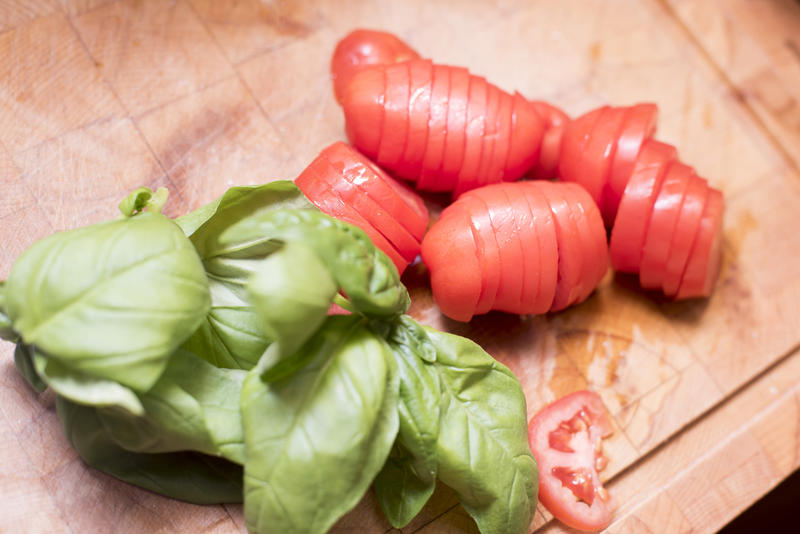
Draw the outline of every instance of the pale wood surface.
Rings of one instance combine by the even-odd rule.
[[[794,351],[800,343],[800,164],[800,7],[792,0],[678,0],[529,2],[522,0],[383,1],[39,0],[0,2],[0,277],[6,276],[15,257],[38,237],[113,216],[119,199],[134,187],[166,185],[172,191],[167,211],[174,216],[210,200],[230,186],[295,176],[325,145],[343,137],[343,120],[326,74],[335,41],[355,26],[393,30],[426,56],[467,67],[507,89],[555,102],[576,115],[602,103],[657,102],[661,110],[658,138],[676,144],[683,159],[726,193],[725,261],[717,291],[709,301],[671,304],[639,291],[631,278],[610,276],[584,305],[557,315],[529,319],[494,313],[463,326],[444,319],[432,304],[423,266],[412,267],[404,277],[414,299],[412,313],[430,324],[472,337],[515,372],[523,383],[531,415],[546,402],[585,386],[600,392],[618,427],[607,448],[611,462],[605,474],[621,506],[610,532],[713,532],[769,490],[800,464],[800,353]],[[0,532],[244,532],[240,506],[197,506],[171,501],[119,482],[84,466],[62,437],[50,394],[34,396],[14,370],[10,344],[1,343],[0,358]],[[403,532],[475,532],[474,524],[444,489]],[[384,532],[390,528],[370,495],[333,529],[337,532]],[[540,508],[531,529],[565,530]]]

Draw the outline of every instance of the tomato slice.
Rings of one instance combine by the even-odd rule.
[[[544,120],[537,112],[535,106],[519,93],[515,92],[513,96],[514,101],[512,115],[512,131],[509,141],[509,152],[505,163],[504,180],[509,181],[515,181],[530,170],[539,157],[544,131]]]
[[[540,244],[536,234],[541,230],[537,226],[531,206],[526,199],[532,191],[523,183],[517,183],[513,186],[503,187],[503,192],[506,196],[506,201],[515,219],[515,225],[518,229],[518,234],[521,246],[522,258],[520,267],[521,281],[521,288],[518,313],[524,314],[545,313],[547,309],[541,312],[536,311],[541,272]]]
[[[417,189],[428,190],[438,183],[443,159],[447,129],[447,123],[451,67],[433,64],[433,80],[427,144],[420,176],[417,182]]]
[[[384,111],[385,83],[384,69],[380,66],[361,70],[355,74],[346,89],[343,98],[343,109],[345,117],[346,134],[350,142],[366,155],[371,158],[376,158],[381,141]]]
[[[665,267],[665,273],[662,288],[665,295],[672,298],[677,294],[683,273],[685,269],[694,240],[698,232],[709,194],[709,188],[705,180],[694,174],[690,178],[687,189],[678,217],[673,235],[671,239],[668,258]]]
[[[435,302],[444,315],[452,319],[465,322],[470,320],[475,313],[477,303],[482,287],[482,275],[480,255],[481,248],[479,240],[473,229],[467,213],[463,209],[450,210],[449,206],[442,213],[439,219],[425,236],[422,245],[422,258],[430,272],[431,286]]]
[[[505,169],[509,152],[512,121],[513,103],[513,97],[505,91],[500,91],[500,99],[497,118],[497,137],[494,157],[489,169],[490,182],[495,183],[503,181],[513,181],[511,175],[505,174]]]
[[[561,186],[562,192],[570,205],[581,238],[582,260],[582,273],[581,277],[582,289],[578,298],[574,303],[582,302],[592,293],[604,276],[608,266],[608,255],[605,237],[605,229],[598,209],[594,201],[586,190],[578,184],[566,183]]]
[[[616,144],[622,128],[627,108],[615,107],[605,107],[593,129],[582,156],[580,182],[589,193],[598,206],[603,205],[603,198],[606,188],[606,184],[609,178],[612,160],[616,150]]]
[[[548,103],[541,101],[533,101],[532,103],[544,121],[544,132],[539,157],[534,166],[531,174],[534,179],[550,179],[556,177],[562,138],[567,124],[570,120],[568,115],[560,109]]]
[[[336,99],[341,104],[343,100],[346,86],[357,72],[372,65],[386,65],[419,57],[419,54],[398,38],[390,33],[379,31],[358,29],[353,31],[338,42],[331,60],[331,71]]]
[[[632,174],[639,153],[645,141],[654,135],[656,128],[658,116],[658,109],[656,105],[651,103],[642,103],[628,108],[625,120],[617,142],[617,146],[611,166],[609,177],[603,203],[600,207],[607,227],[612,227],[620,203],[628,181]]]
[[[603,529],[610,524],[613,511],[613,503],[599,476],[608,461],[602,453],[601,440],[613,434],[613,424],[600,398],[596,393],[584,390],[572,393],[557,400],[539,411],[529,422],[529,442],[540,472],[539,485],[539,500],[555,517],[570,527],[590,531]]]
[[[608,106],[603,106],[587,113],[570,122],[565,128],[561,145],[561,151],[558,164],[558,174],[563,181],[583,183],[583,171],[585,150],[592,137],[592,132]]]
[[[487,86],[487,103],[486,126],[483,138],[483,147],[477,175],[477,187],[486,185],[490,183],[489,169],[494,156],[497,133],[497,118],[499,109],[500,91],[497,87],[490,83]]]
[[[464,157],[453,196],[457,197],[464,192],[474,188],[477,183],[479,166],[482,158],[483,140],[487,128],[487,100],[488,84],[483,77],[473,75],[470,79],[469,100],[467,111],[466,133],[465,138]]]
[[[638,157],[634,170],[623,195],[611,234],[610,245],[610,254],[612,265],[616,270],[623,272],[638,273],[645,239],[656,196],[660,190],[668,163],[677,158],[677,151],[673,146],[653,140],[646,140]]]
[[[667,168],[663,184],[655,202],[644,245],[639,273],[640,285],[647,289],[660,289],[664,281],[666,265],[672,240],[680,211],[691,177],[694,172],[692,168],[674,159]]]
[[[537,182],[519,182],[526,189],[524,197],[530,208],[534,222],[535,233],[539,248],[539,281],[537,289],[537,297],[532,309],[529,313],[541,314],[549,311],[554,299],[558,277],[558,248],[555,221],[547,199],[540,189]]]
[[[430,60],[417,59],[409,61],[410,86],[408,103],[409,107],[408,115],[409,119],[408,138],[403,156],[396,168],[396,175],[415,181],[419,178],[424,154],[427,142],[432,85],[433,65]]]
[[[404,152],[408,131],[409,74],[408,63],[391,64],[385,67],[386,87],[384,111],[383,129],[376,162],[383,167],[389,169],[396,168]]]
[[[551,311],[558,311],[568,307],[571,303],[576,302],[581,293],[582,285],[581,275],[583,270],[580,235],[569,204],[563,193],[562,188],[551,182],[538,181],[533,183],[538,186],[546,198],[555,221],[556,235],[558,251],[558,273],[554,299],[551,305]]]
[[[458,175],[463,161],[466,132],[467,111],[469,100],[470,76],[468,69],[453,67],[451,73],[450,95],[448,105],[447,131],[446,136],[444,157],[439,179],[435,185],[434,191],[451,191],[456,187]]]
[[[675,299],[706,297],[711,295],[715,283],[718,277],[721,264],[722,240],[722,224],[724,209],[724,198],[719,190],[710,187],[708,198],[697,235],[694,241],[684,273]]]
[[[508,197],[504,191],[506,184],[499,183],[476,190],[487,205],[492,226],[494,228],[499,252],[500,266],[500,281],[492,309],[513,313],[520,313],[520,299],[522,291],[523,269],[523,256],[520,235],[521,230]]]
[[[429,215],[422,199],[405,185],[395,180],[353,148],[341,142],[336,142],[325,148],[320,154],[325,156],[337,175],[341,176],[363,190],[384,210],[400,223],[417,241],[421,241],[428,225]]]
[[[472,194],[468,192],[457,200],[455,204],[461,204],[468,213],[472,227],[479,237],[481,245],[483,263],[482,267],[483,277],[482,290],[476,308],[475,314],[484,314],[493,308],[499,285],[501,272],[499,250],[495,232],[489,213],[489,208],[479,195]]]

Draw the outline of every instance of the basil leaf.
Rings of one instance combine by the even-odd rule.
[[[56,407],[66,437],[70,444],[87,464],[121,480],[172,498],[198,504],[236,503],[242,501],[242,467],[222,459],[190,451],[156,454],[147,454],[131,452],[118,445],[109,435],[93,408],[75,404],[57,395]]]
[[[474,519],[483,534],[498,533],[503,534],[526,533],[532,519],[537,501],[538,471],[528,443],[525,400],[520,384],[510,370],[489,356],[475,342],[450,334],[428,330],[428,336],[437,348],[437,366],[442,386],[442,409],[441,428],[438,440],[439,478],[455,491],[462,505]]]
[[[398,431],[397,404],[397,376],[385,343],[367,328],[358,316],[329,317],[321,328],[301,349],[310,359],[309,363],[288,379],[266,384],[255,370],[249,373],[243,386],[242,401],[246,453],[245,472],[245,518],[250,531],[312,534],[326,532],[336,520],[356,505],[385,461]]]
[[[439,435],[441,391],[438,373],[432,362],[436,360],[436,349],[430,341],[424,328],[404,314],[392,323],[385,335],[397,365],[399,377],[399,434],[388,460],[374,481],[377,498],[390,524],[398,529],[405,526],[419,513],[434,491],[437,473],[437,440]]]
[[[17,368],[20,373],[34,390],[40,393],[46,390],[47,386],[35,369],[33,361],[33,355],[30,348],[22,343],[16,343],[14,355],[14,361]]]
[[[151,212],[160,213],[168,197],[168,190],[162,186],[154,193],[150,188],[144,187],[140,187],[129,194],[119,205],[120,211],[124,217],[130,217],[146,209]]]
[[[5,281],[0,281],[0,338],[8,341],[15,342],[17,341],[18,335],[14,332],[11,320],[8,315],[6,308],[5,285]]]
[[[8,315],[23,341],[57,358],[66,366],[89,375],[114,381],[138,391],[149,390],[163,371],[170,354],[196,330],[208,311],[209,291],[202,265],[191,244],[171,220],[157,213],[143,213],[132,218],[112,221],[52,235],[36,243],[20,256],[12,268],[6,289]]]
[[[221,246],[219,240],[220,234],[239,221],[266,211],[289,208],[315,209],[291,181],[277,181],[262,186],[234,187],[213,202],[175,220],[192,242],[201,258],[208,277],[211,297],[211,309],[205,320],[183,347],[202,357],[218,367],[249,369],[256,364],[272,340],[263,332],[260,320],[251,305],[246,287],[247,283],[261,261],[280,248],[280,243],[267,241],[260,246],[234,250]]]

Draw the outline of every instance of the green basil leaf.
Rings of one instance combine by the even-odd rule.
[[[31,348],[21,343],[17,343],[14,354],[14,361],[17,368],[20,373],[34,390],[40,393],[46,389],[47,385],[42,379],[35,369]]]
[[[249,300],[247,284],[261,261],[280,248],[280,243],[268,241],[259,246],[236,250],[221,246],[219,239],[221,233],[242,220],[266,211],[293,208],[315,209],[291,181],[277,181],[261,186],[233,187],[213,202],[176,220],[198,251],[207,273],[211,297],[211,309],[206,319],[184,346],[188,350],[199,355],[218,367],[249,369],[254,366],[272,341],[263,331],[260,320]]]
[[[440,419],[441,387],[437,371],[432,362],[436,360],[436,349],[430,341],[424,328],[404,314],[391,324],[385,334],[397,365],[399,377],[399,432],[397,441],[386,463],[374,482],[377,498],[390,524],[399,529],[407,524],[417,515],[433,493],[437,474],[437,440],[439,435]]]
[[[428,336],[437,348],[437,366],[442,384],[442,409],[441,426],[438,442],[439,478],[456,492],[461,503],[475,521],[483,534],[510,534],[527,532],[536,507],[538,486],[538,471],[528,443],[525,399],[520,384],[510,370],[492,358],[472,341],[455,335],[428,330]]]
[[[150,212],[160,213],[168,197],[168,190],[162,186],[154,193],[150,188],[144,187],[140,187],[129,194],[119,205],[120,211],[124,217],[130,217],[146,209]]]
[[[241,503],[243,495],[242,467],[222,459],[190,451],[155,454],[135,453],[120,447],[109,435],[93,408],[72,403],[62,397],[56,397],[56,407],[67,440],[88,465],[126,482],[169,497],[197,504]]]
[[[5,281],[0,281],[0,338],[12,342],[16,342],[18,337],[17,333],[13,329],[13,325],[6,309],[5,285]]]
[[[254,369],[248,375],[241,390],[246,452],[245,473],[245,516],[248,528],[253,532],[270,532],[314,534],[326,532],[336,520],[357,504],[386,460],[398,430],[397,403],[398,387],[397,376],[385,343],[364,325],[363,320],[356,316],[329,317],[321,328],[300,350],[309,355],[310,362],[288,379],[266,384]]]
[[[60,360],[64,365],[89,375],[114,381],[138,391],[148,390],[162,373],[171,353],[197,329],[209,309],[209,290],[202,264],[190,242],[170,219],[155,213],[143,213],[131,218],[112,221],[52,235],[34,244],[13,265],[6,287],[7,312],[23,341]]]
[[[286,376],[293,371],[294,365],[285,358],[299,349],[326,319],[328,310],[338,288],[325,266],[313,250],[300,243],[287,243],[261,263],[247,285],[251,301],[260,319],[262,328],[268,337],[275,342],[266,350],[270,358],[262,358],[258,365],[264,381],[272,381]],[[283,359],[283,366],[277,363]]]
[[[294,242],[302,243],[314,250],[352,304],[362,314],[377,317],[391,317],[403,313],[409,306],[409,297],[391,260],[375,247],[361,229],[330,217],[316,210],[284,210],[258,213],[244,219],[221,234],[219,242],[225,254],[244,254],[249,250],[257,250],[277,241],[285,243]]]

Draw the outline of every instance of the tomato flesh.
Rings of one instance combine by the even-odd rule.
[[[677,294],[683,273],[685,269],[694,240],[700,226],[702,217],[709,194],[709,188],[705,180],[693,174],[690,178],[670,245],[670,251],[665,267],[665,271],[662,289],[666,296],[673,297]]]
[[[514,181],[521,177],[530,170],[538,159],[543,139],[545,122],[536,110],[536,106],[516,91],[513,96],[512,117],[512,128],[509,140],[509,150],[505,165],[504,180],[509,181]]]
[[[724,209],[724,200],[720,191],[712,188],[709,192],[707,203],[701,220],[700,227],[693,243],[688,262],[681,281],[676,297],[678,299],[710,296],[719,273],[721,262],[722,232],[722,221]]]
[[[599,473],[607,464],[607,459],[602,453],[601,441],[613,432],[613,424],[600,398],[595,392],[579,391],[561,398],[542,409],[529,421],[529,442],[540,471],[539,500],[555,517],[569,526],[583,530],[599,530],[611,523],[613,504],[610,496],[601,483]]]
[[[570,122],[565,128],[561,145],[558,166],[559,177],[564,181],[582,183],[583,160],[586,148],[592,137],[593,130],[608,106],[603,106],[587,113]]]
[[[533,101],[532,103],[544,121],[545,127],[539,157],[532,170],[532,176],[536,179],[548,179],[556,177],[561,143],[566,126],[570,119],[561,109],[542,101]]]
[[[579,181],[590,194],[599,207],[603,205],[607,182],[609,178],[611,165],[616,149],[617,141],[622,127],[626,109],[617,107],[607,107],[601,114],[599,119],[595,125],[583,153],[583,159],[581,167],[581,177]]]

